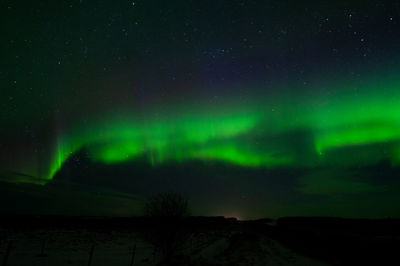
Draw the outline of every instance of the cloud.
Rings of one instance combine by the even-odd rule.
[[[337,170],[333,169],[322,169],[320,170],[315,170],[307,174],[300,177],[298,181],[298,190],[304,194],[323,195],[355,194],[365,193],[379,189],[382,187],[370,185],[371,184],[354,179],[353,176],[356,175],[356,171],[351,171],[344,169]]]
[[[123,193],[113,190],[94,186],[90,187],[84,185],[71,183],[50,183],[44,186],[40,185],[23,183],[19,184],[7,183],[0,183],[0,199],[1,213],[6,214],[12,214],[67,215],[88,215],[101,216],[105,215],[118,216],[127,216],[140,214],[143,206],[143,199],[133,194]]]

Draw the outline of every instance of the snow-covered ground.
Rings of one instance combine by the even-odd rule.
[[[7,265],[41,265],[45,266],[49,265],[88,265],[91,250],[93,247],[92,261],[91,265],[130,265],[134,246],[136,245],[134,265],[154,265],[153,256],[153,248],[139,239],[134,233],[122,232],[97,233],[84,231],[37,231],[29,233],[18,233],[10,234],[7,239],[2,241],[1,246],[0,258],[2,262],[6,254],[7,247],[12,240],[12,246]],[[41,256],[43,241],[45,241],[44,256]]]
[[[264,235],[255,235],[237,232],[225,237],[218,237],[200,249],[192,251],[189,257],[192,265],[273,265],[328,265],[321,262],[304,256],[293,251],[283,246],[276,241]]]
[[[153,247],[141,240],[138,234],[125,231],[113,231],[105,233],[99,232],[90,232],[83,230],[72,231],[60,230],[47,231],[19,232],[7,232],[0,244],[0,263],[4,260],[8,244],[12,241],[12,247],[6,265],[30,266],[37,265],[45,266],[50,265],[88,265],[91,249],[93,248],[92,260],[91,265],[95,266],[106,265],[120,266],[118,265],[131,265],[133,247],[136,245],[134,261],[134,265],[154,265],[159,262],[160,256],[154,253]],[[240,232],[223,233],[210,231],[194,235],[187,243],[183,249],[184,256],[175,262],[181,265],[326,265],[321,262],[296,253],[280,244],[276,241],[264,235],[247,234]],[[45,239],[44,256],[40,255],[43,243]]]

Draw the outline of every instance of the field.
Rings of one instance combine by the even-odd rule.
[[[195,265],[349,265],[374,263],[380,261],[380,265],[388,264],[394,258],[399,246],[400,240],[396,231],[398,220],[381,220],[372,222],[348,220],[298,218],[289,218],[279,219],[274,226],[267,220],[240,222],[233,219],[225,219],[221,217],[197,217],[185,221],[190,231],[172,259],[168,263],[164,261],[160,251],[153,247],[143,235],[154,226],[144,218],[130,218],[36,217],[3,217],[0,233],[0,260],[4,265],[116,265]]]

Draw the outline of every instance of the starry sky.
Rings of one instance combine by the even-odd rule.
[[[86,0],[40,1],[2,1],[0,10],[0,97],[0,200],[2,213],[84,215],[139,215],[147,196],[162,192],[177,192],[188,198],[194,215],[223,215],[245,219],[286,216],[400,217],[400,179],[400,3],[396,1],[217,1],[92,1]]]

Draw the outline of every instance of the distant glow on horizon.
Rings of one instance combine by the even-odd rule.
[[[242,216],[238,215],[234,215],[234,214],[232,215],[224,215],[224,216],[226,219],[233,218],[239,221],[241,221],[245,220]]]

